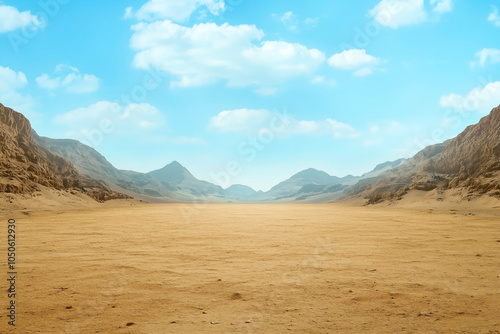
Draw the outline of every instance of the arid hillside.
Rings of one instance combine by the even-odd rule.
[[[367,199],[369,205],[386,200],[400,199],[412,190],[430,191],[436,189],[438,193],[450,189],[455,189],[464,193],[464,199],[486,195],[500,198],[500,106],[493,109],[489,115],[481,119],[479,123],[468,127],[456,137],[446,142],[425,148],[404,164],[377,177],[354,187],[344,198],[352,198],[361,197]]]
[[[0,192],[19,194],[31,193],[38,190],[42,187],[46,187],[50,189],[82,192],[95,199],[101,201],[118,198],[125,198],[128,196],[112,191],[104,185],[90,180],[80,175],[71,162],[40,147],[33,142],[31,125],[28,119],[21,114],[0,104]]]

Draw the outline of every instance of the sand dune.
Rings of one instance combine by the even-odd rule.
[[[0,219],[16,218],[18,227],[18,333],[373,333],[498,333],[500,326],[500,221],[498,209],[457,211],[446,207],[430,209],[418,208],[365,207],[325,204],[156,204],[132,206],[128,203],[113,207],[100,206],[91,211],[69,210],[2,212]],[[7,330],[7,315],[0,313],[0,333]]]

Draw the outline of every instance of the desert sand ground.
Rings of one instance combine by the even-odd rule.
[[[6,223],[9,218],[17,219],[18,308],[16,332],[21,333],[447,333],[500,333],[500,209],[473,211],[469,208],[448,209],[373,207],[360,207],[338,204],[141,204],[127,205],[96,206],[91,210],[64,210],[3,212],[0,244],[6,246]],[[0,332],[7,332],[6,291],[2,287],[0,323]],[[0,267],[6,273],[6,256],[1,256]]]

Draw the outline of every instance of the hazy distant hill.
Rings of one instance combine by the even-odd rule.
[[[52,139],[38,136],[33,130],[33,136],[38,144],[48,150],[62,156],[71,161],[81,173],[91,179],[106,183],[111,188],[128,193],[132,196],[154,200],[169,201],[174,200],[187,201],[196,200],[223,201],[227,200],[225,192],[221,187],[195,178],[185,167],[175,161],[158,170],[147,173],[142,173],[117,169],[94,149],[75,140],[63,139]],[[235,195],[234,191],[230,192]]]
[[[398,167],[368,182],[358,185],[351,190],[347,197],[362,197],[367,199],[369,203],[375,203],[386,200],[399,199],[406,195],[410,190],[421,190],[428,191],[436,189],[440,191],[451,189],[463,189],[467,191],[467,197],[474,197],[484,195],[500,197],[500,106],[493,109],[489,115],[481,119],[479,123],[468,127],[460,134],[454,138],[443,143],[427,147],[418,153],[410,160]]]
[[[259,197],[264,193],[255,191],[254,189],[245,185],[236,184],[231,186],[224,190],[224,193],[226,197],[231,199],[235,201],[255,201],[259,200]]]
[[[84,193],[97,200],[107,200],[117,198],[126,198],[127,196],[113,191],[101,183],[93,181],[81,175],[71,162],[38,145],[33,139],[30,121],[21,114],[0,104],[0,192],[21,193],[29,193],[40,190],[41,185],[50,189],[78,191]]]
[[[120,170],[116,168],[94,149],[75,140],[63,139],[52,139],[38,136],[33,130],[33,137],[38,145],[67,159],[73,163],[80,173],[91,179],[101,181],[105,183],[110,187],[117,190],[126,192],[133,196],[138,195],[172,198],[172,193],[153,177],[137,172]]]
[[[197,200],[220,201],[235,199],[244,199],[248,197],[248,189],[233,188],[227,192],[220,187],[205,181],[198,180],[182,165],[175,161],[158,170],[147,173],[142,173],[117,169],[94,149],[75,140],[63,139],[52,139],[38,136],[33,130],[33,137],[38,144],[48,150],[62,156],[71,161],[82,174],[94,180],[102,181],[112,188],[136,196],[148,198],[155,200],[179,200],[184,201]],[[237,189],[242,189],[242,194],[237,193]]]
[[[288,179],[278,184],[265,193],[263,197],[268,200],[300,200],[302,197],[312,193],[324,193],[329,186],[340,184],[353,178],[350,175],[343,178],[329,175],[325,172],[310,168],[297,173]]]
[[[174,192],[175,197],[179,199],[188,200],[193,198],[198,198],[210,200],[224,199],[224,191],[222,187],[205,181],[199,180],[192,175],[188,170],[176,161],[174,161],[161,169],[146,173],[156,179],[168,189]]]
[[[296,174],[275,186],[269,191],[260,195],[260,199],[268,201],[276,201],[315,202],[325,202],[335,200],[341,197],[356,185],[366,182],[385,172],[389,171],[402,164],[407,160],[400,158],[399,160],[386,162],[378,165],[371,171],[360,176],[356,176],[348,175],[344,177],[340,177],[332,176],[325,172],[310,168]]]

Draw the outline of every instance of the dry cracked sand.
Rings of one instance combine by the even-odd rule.
[[[142,204],[141,205],[96,207],[91,210],[20,211],[0,214],[2,221],[12,218],[17,220],[17,333],[500,333],[500,217],[498,208],[489,210],[376,207],[362,207],[334,204]],[[0,332],[8,332],[6,289],[2,289],[0,323]],[[2,228],[0,243],[6,245],[6,228]],[[6,268],[6,256],[1,256],[0,267]]]

